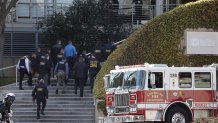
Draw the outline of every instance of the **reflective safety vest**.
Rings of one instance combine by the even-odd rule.
[[[65,62],[61,61],[59,63],[58,61],[58,66],[57,70],[61,70],[65,71]]]

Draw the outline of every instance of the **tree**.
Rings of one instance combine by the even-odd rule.
[[[1,48],[0,53],[0,57],[2,60],[3,54],[3,49],[2,51],[4,43],[4,39],[3,35],[5,26],[5,21],[6,17],[10,11],[10,9],[16,5],[16,2],[19,0],[0,0],[0,50]],[[0,61],[0,68],[4,67],[3,66],[3,63],[1,59]],[[0,73],[2,73],[1,70]]]
[[[56,37],[60,37],[66,39],[72,39],[73,43],[81,50],[85,47],[90,50],[90,48],[93,48],[95,44],[99,41],[103,42],[118,41],[126,37],[131,33],[132,29],[133,28],[127,28],[125,27],[130,27],[122,21],[123,16],[119,15],[118,12],[118,5],[114,6],[114,5],[108,2],[108,0],[83,0],[85,1],[79,0],[75,0],[72,6],[70,6],[66,13],[56,13],[43,22],[43,26],[47,27],[45,28],[45,32],[48,34],[56,34]]]

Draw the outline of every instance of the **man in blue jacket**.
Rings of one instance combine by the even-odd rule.
[[[69,41],[67,46],[65,46],[64,51],[64,55],[66,58],[69,65],[70,73],[69,71],[70,75],[72,72],[73,66],[77,56],[77,52],[75,47],[72,43],[72,41]]]

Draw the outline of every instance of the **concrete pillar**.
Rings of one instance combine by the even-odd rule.
[[[162,14],[163,12],[163,0],[156,0],[156,16],[158,16]]]

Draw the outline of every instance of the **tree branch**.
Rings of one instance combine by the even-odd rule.
[[[11,1],[7,7],[5,13],[5,17],[6,17],[12,7],[16,5],[16,2],[19,0],[11,0]]]

